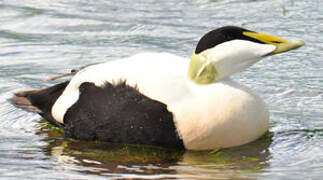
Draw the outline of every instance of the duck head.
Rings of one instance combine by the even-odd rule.
[[[272,55],[288,51],[300,47],[305,44],[303,40],[297,40],[291,41],[278,37],[267,34],[256,32],[242,28],[233,26],[226,26],[221,28],[210,31],[201,38],[197,45],[196,49],[191,58],[188,73],[188,78],[197,84],[207,84],[218,81],[235,73],[243,70],[257,62],[263,58]]]

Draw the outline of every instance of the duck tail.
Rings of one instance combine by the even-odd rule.
[[[69,82],[70,81],[67,81],[50,87],[45,89],[37,90],[29,90],[21,91],[15,94],[10,100],[13,105],[24,110],[40,114],[40,115],[52,124],[60,127],[64,125],[58,122],[52,117],[51,112],[52,107],[60,95],[62,94]]]

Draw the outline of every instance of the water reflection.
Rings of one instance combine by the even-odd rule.
[[[92,142],[64,139],[60,130],[49,128],[47,124],[43,122],[41,127],[37,133],[40,134],[47,134],[48,137],[43,140],[49,144],[43,148],[43,152],[62,166],[56,168],[63,168],[81,173],[101,175],[112,177],[125,178],[205,178],[209,179],[218,178],[242,178],[250,173],[260,172],[265,168],[269,166],[268,161],[271,156],[269,151],[269,147],[272,142],[272,133],[268,133],[258,140],[249,144],[243,146],[226,149],[200,152],[190,151],[182,151],[144,146],[114,144],[103,142]]]

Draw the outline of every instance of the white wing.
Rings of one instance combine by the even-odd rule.
[[[186,80],[186,72],[188,67],[189,59],[182,58],[168,53],[141,53],[128,58],[108,62],[101,64],[90,66],[82,70],[75,75],[65,90],[55,103],[52,109],[52,115],[57,121],[63,123],[63,118],[66,110],[76,102],[79,96],[79,86],[84,82],[92,82],[99,86],[103,85],[106,82],[117,82],[121,80],[126,80],[129,85],[138,87],[139,91],[150,98],[157,100],[169,105],[176,101],[179,101],[179,98],[184,98],[188,91]]]

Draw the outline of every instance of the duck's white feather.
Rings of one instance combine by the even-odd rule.
[[[116,61],[112,61],[102,64],[94,65],[84,69],[75,75],[63,93],[56,102],[52,109],[52,116],[59,122],[63,123],[63,118],[66,111],[70,107],[77,101],[79,94],[79,86],[84,82],[92,82],[99,86],[103,85],[106,81],[110,82],[122,80],[126,80],[129,85],[137,85],[140,92],[151,98],[167,104],[169,111],[173,113],[177,129],[187,149],[194,149],[198,150],[232,146],[244,144],[257,138],[268,129],[268,120],[269,116],[268,111],[263,101],[259,97],[246,87],[238,84],[229,79],[225,79],[218,82],[207,85],[197,85],[187,80],[186,76],[189,60],[171,54],[163,53],[145,53]]]
[[[170,105],[169,108],[172,112],[175,112],[175,119],[177,127],[187,149],[196,150],[204,150],[225,147],[229,147],[241,145],[252,141],[256,139],[268,130],[269,114],[268,110],[262,99],[254,93],[248,88],[237,83],[229,79],[225,79],[217,83],[205,86],[198,86],[192,83],[190,89],[193,90],[192,94],[180,102]]]
[[[84,82],[92,82],[99,86],[103,85],[106,82],[117,82],[121,80],[126,80],[127,84],[138,87],[140,92],[151,98],[158,100],[166,104],[170,104],[171,102],[179,100],[179,98],[184,98],[184,95],[189,93],[183,92],[188,90],[185,83],[186,72],[189,60],[167,53],[141,53],[143,54],[138,54],[131,57],[114,61],[109,61],[105,63],[87,67],[76,74],[72,79],[61,96],[57,100],[52,109],[52,115],[57,121],[63,123],[63,118],[66,111],[71,106],[77,101],[79,94],[79,86]]]

